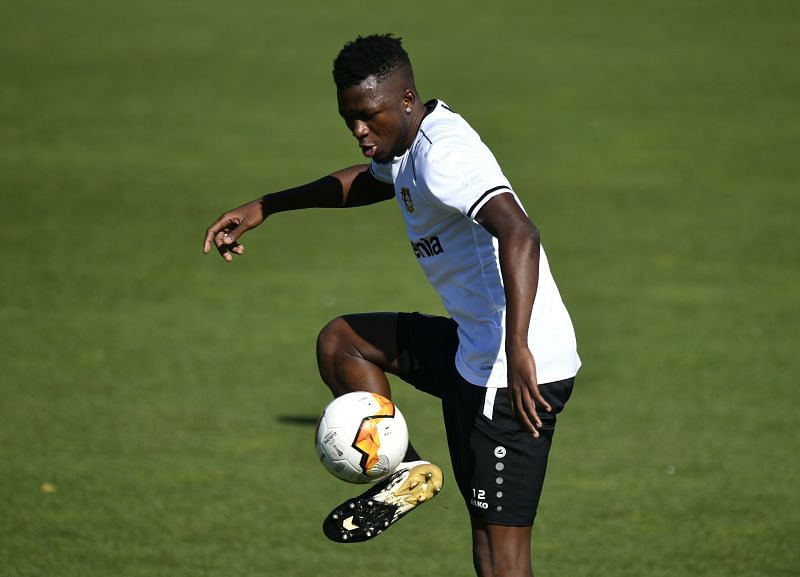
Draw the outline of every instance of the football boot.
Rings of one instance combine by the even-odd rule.
[[[443,484],[443,474],[439,467],[426,461],[415,461],[400,464],[395,471],[385,478],[378,481],[361,495],[346,501],[337,507],[328,515],[323,524],[323,532],[332,541],[343,543],[361,542],[374,538],[418,506],[429,501],[440,492]]]

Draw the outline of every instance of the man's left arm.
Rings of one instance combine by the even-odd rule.
[[[476,221],[498,240],[500,269],[503,280],[506,300],[506,338],[505,347],[508,365],[508,393],[515,418],[537,438],[542,425],[537,413],[537,406],[549,411],[553,410],[540,393],[536,376],[535,360],[528,344],[528,333],[533,305],[537,293],[540,245],[539,232],[511,194],[505,192],[489,200],[476,215]]]

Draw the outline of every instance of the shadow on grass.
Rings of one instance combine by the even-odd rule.
[[[319,416],[317,415],[312,416],[306,415],[279,415],[277,418],[278,422],[285,424],[301,426],[316,426]]]

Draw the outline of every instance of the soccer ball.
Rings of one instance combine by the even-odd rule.
[[[407,425],[399,409],[388,399],[378,394],[367,392],[351,392],[336,398],[327,406],[318,423],[316,439],[316,448],[320,461],[330,473],[343,480],[354,483],[368,483],[376,481],[392,472],[402,462],[408,443]]]

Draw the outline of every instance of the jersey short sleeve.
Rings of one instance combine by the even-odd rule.
[[[437,202],[450,209],[456,210],[474,221],[479,211],[491,198],[504,193],[513,193],[511,186],[488,147],[478,137],[468,137],[463,138],[449,137],[435,143],[430,149],[421,175],[425,185]]]
[[[378,180],[385,183],[393,184],[392,163],[379,163],[372,161],[370,165],[369,170],[373,177]]]

